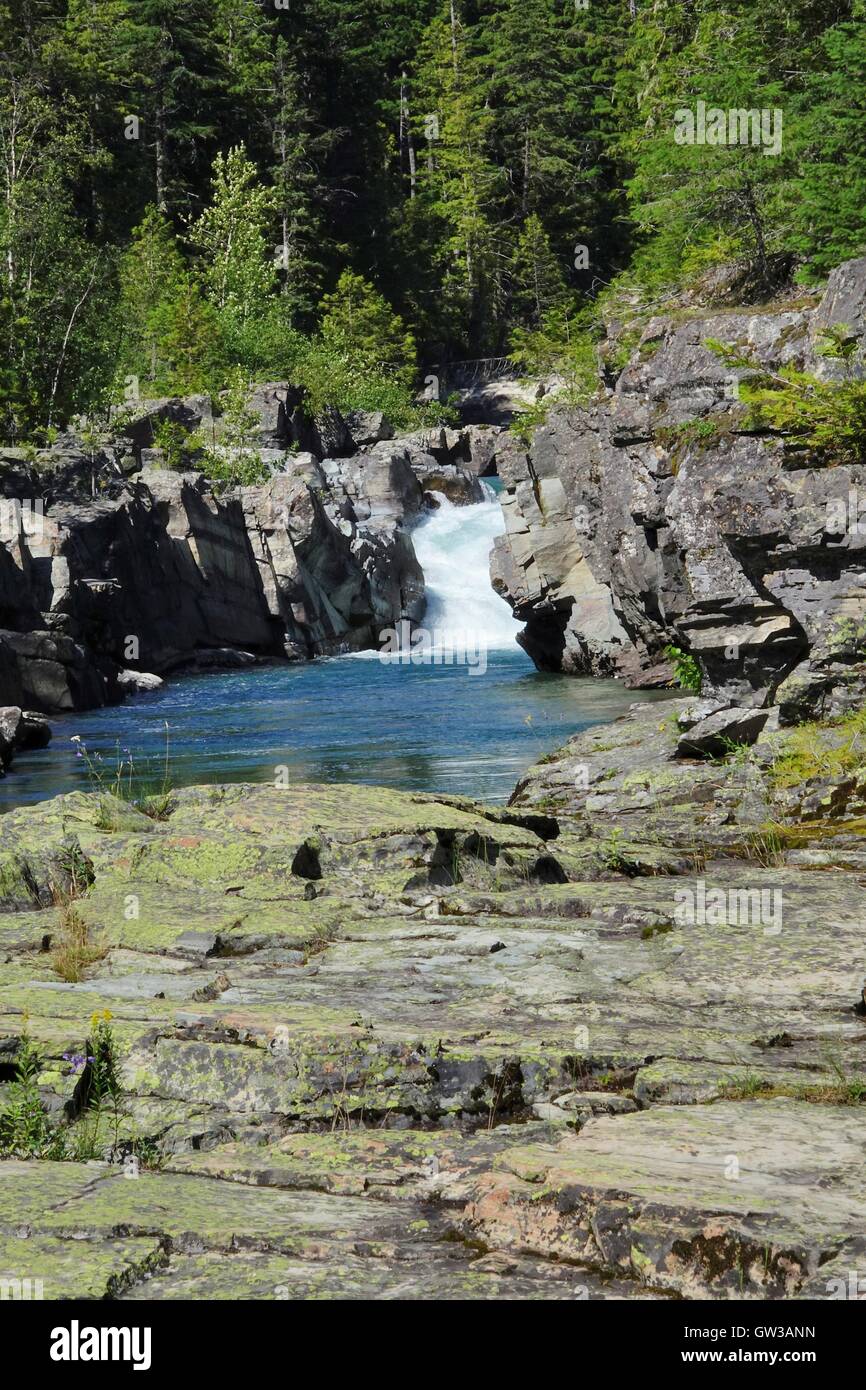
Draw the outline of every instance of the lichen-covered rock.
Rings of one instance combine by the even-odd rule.
[[[782,1100],[669,1109],[662,1107],[640,1114],[590,1120],[577,1137],[562,1138],[557,1144],[516,1147],[503,1153],[496,1171],[480,1175],[464,1216],[465,1234],[506,1249],[580,1262],[686,1297],[790,1297],[817,1274],[826,1260],[848,1249],[852,1258],[862,1247],[855,1214],[864,1200],[861,1123],[849,1108],[823,1108],[820,1129],[813,1126],[810,1106]]]
[[[844,321],[861,343],[849,370],[866,370],[866,257],[837,268],[818,307],[715,314],[694,309],[652,319],[608,397],[588,410],[554,411],[528,453],[513,454],[504,470],[506,534],[497,541],[490,567],[495,586],[527,625],[520,640],[541,669],[622,676],[635,685],[656,684],[659,661],[670,643],[695,655],[704,675],[704,694],[726,705],[779,706],[783,722],[844,713],[862,700],[866,684],[866,635],[863,574],[866,534],[855,499],[866,496],[866,468],[829,468],[771,431],[747,424],[737,385],[753,368],[731,368],[707,345],[712,339],[735,345],[769,371],[792,365],[824,377],[838,376],[842,367],[821,353],[821,331]]]
[[[731,751],[733,746],[745,747],[754,743],[768,722],[770,711],[765,709],[744,709],[732,708],[715,712],[690,727],[679,739],[677,749],[679,755],[685,757],[715,757]]]
[[[641,704],[615,726],[587,731],[529,771],[506,809],[364,786],[240,786],[187,788],[172,795],[164,820],[80,792],[0,817],[0,1063],[8,1079],[24,1032],[40,1050],[39,1092],[55,1144],[86,1144],[91,1163],[0,1160],[0,1277],[16,1277],[27,1244],[48,1299],[72,1296],[72,1250],[84,1251],[79,1296],[125,1298],[468,1298],[799,1297],[862,1253],[864,1055],[862,853],[865,820],[853,795],[808,821],[786,775],[803,731],[766,730],[752,747],[706,762],[676,756],[694,698]],[[94,1013],[110,1012],[121,1092],[116,1110],[82,1110],[86,1089],[69,1055],[86,1053]],[[52,958],[69,899],[101,953],[74,981],[60,979]],[[0,1082],[0,1136],[10,1089]]]

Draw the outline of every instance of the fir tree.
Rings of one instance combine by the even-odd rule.
[[[797,152],[803,176],[795,211],[795,228],[790,244],[805,255],[812,273],[823,274],[843,260],[866,251],[866,29],[866,2],[856,0],[850,19],[827,30],[820,39],[826,62],[807,82],[803,105],[805,115],[798,133]]]
[[[180,292],[184,276],[184,263],[171,227],[155,206],[151,205],[133,235],[132,243],[123,258],[120,271],[120,315],[122,338],[122,370],[154,383],[160,376],[159,346],[163,335],[166,312]]]
[[[415,360],[415,343],[400,317],[392,310],[383,297],[370,283],[349,269],[343,272],[333,293],[324,297],[320,306],[322,317],[321,331],[323,343],[330,352],[361,369],[387,368],[393,375],[411,378]]]
[[[213,201],[190,228],[189,240],[200,256],[199,269],[209,300],[227,321],[242,326],[265,313],[268,297],[277,282],[267,229],[271,223],[275,201],[274,192],[260,183],[255,166],[248,158],[243,145],[216,156],[213,168]]]

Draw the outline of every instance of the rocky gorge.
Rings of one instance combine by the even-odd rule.
[[[255,389],[248,406],[256,422],[249,447],[272,474],[259,486],[219,487],[197,472],[167,467],[164,451],[153,445],[161,425],[216,430],[209,400],[199,397],[139,403],[116,417],[111,430],[97,438],[69,433],[40,454],[8,448],[0,452],[0,703],[48,713],[107,704],[175,669],[227,665],[259,659],[300,660],[378,647],[382,630],[420,621],[425,610],[424,581],[412,547],[411,530],[437,494],[468,503],[482,498],[478,475],[490,465],[483,430],[434,429],[397,439],[383,417],[358,415],[348,424],[335,411],[302,427],[298,410],[287,414],[292,387],[278,383]]]
[[[285,382],[256,388],[257,447],[274,470],[268,482],[225,489],[167,467],[154,446],[159,419],[207,428],[207,401],[157,401],[119,420],[84,467],[81,438],[60,440],[36,462],[6,451],[2,476],[15,527],[2,552],[4,737],[11,753],[47,736],[46,713],[114,700],[144,679],[197,663],[308,658],[377,646],[380,629],[424,620],[425,593],[412,528],[439,497],[475,502],[481,476],[499,473],[507,530],[492,553],[492,581],[525,625],[521,640],[540,669],[615,676],[637,688],[671,684],[678,657],[690,657],[702,688],[645,704],[544,751],[501,807],[454,795],[297,780],[165,788],[158,798],[72,792],[0,816],[0,1280],[40,1279],[47,1299],[796,1300],[862,1297],[866,1069],[864,616],[862,532],[831,524],[864,482],[859,465],[829,466],[786,431],[754,425],[738,384],[791,364],[824,380],[861,375],[866,327],[866,259],[840,266],[821,299],[753,308],[686,303],[641,323],[611,324],[600,354],[606,387],[592,407],[554,407],[529,448],[498,424],[397,439],[383,417],[304,419]],[[45,499],[40,535],[28,534],[21,509],[33,494]],[[824,333],[845,324],[845,357],[823,354]],[[711,343],[725,343],[747,365],[731,366]]]

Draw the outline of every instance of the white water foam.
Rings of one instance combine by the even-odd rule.
[[[439,506],[413,533],[414,548],[425,577],[428,603],[422,627],[434,634],[436,648],[461,650],[468,636],[486,651],[513,649],[522,624],[513,617],[509,605],[492,588],[489,571],[489,559],[495,538],[505,531],[504,517],[496,493],[482,482],[486,494],[483,502],[457,507],[441,494],[435,494]]]

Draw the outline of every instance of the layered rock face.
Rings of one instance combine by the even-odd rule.
[[[669,643],[695,655],[712,708],[779,705],[783,721],[848,709],[866,689],[866,529],[850,499],[860,497],[866,514],[866,468],[825,468],[793,439],[748,426],[737,384],[755,369],[730,367],[705,344],[718,339],[770,372],[790,364],[824,379],[839,378],[845,370],[863,375],[866,338],[866,261],[865,257],[837,268],[820,303],[768,312],[687,310],[646,322],[636,349],[606,400],[590,409],[556,412],[537,433],[532,450],[504,458],[506,534],[497,544],[492,561],[493,582],[527,626],[521,640],[539,668],[624,678],[636,686],[652,685],[671,676],[662,656]],[[858,344],[848,366],[823,354],[822,332],[844,323]]]
[[[410,532],[440,491],[456,502],[478,501],[483,496],[463,434],[441,431],[389,441],[392,431],[382,416],[351,416],[351,426],[334,412],[304,427],[304,440],[324,453],[297,452],[302,422],[290,388],[273,384],[256,389],[251,404],[261,423],[255,446],[274,471],[268,483],[218,491],[200,474],[171,472],[154,443],[161,422],[218,431],[205,398],[145,403],[89,452],[71,434],[33,463],[22,450],[6,450],[0,462],[0,701],[44,711],[91,707],[120,698],[141,674],[167,672],[181,664],[241,660],[243,655],[298,659],[378,647],[382,630],[424,617],[424,580],[414,552]],[[330,458],[324,451],[328,442],[344,452]]]

